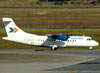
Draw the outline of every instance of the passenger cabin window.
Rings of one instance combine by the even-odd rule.
[[[76,42],[76,40],[67,40],[67,42]]]

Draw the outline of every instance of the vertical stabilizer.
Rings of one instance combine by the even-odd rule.
[[[2,17],[3,23],[4,23],[6,32],[8,37],[12,37],[17,36],[19,35],[20,37],[20,33],[21,34],[25,32],[22,30],[18,27],[17,27],[12,19],[13,18],[9,18],[5,17],[3,19]]]

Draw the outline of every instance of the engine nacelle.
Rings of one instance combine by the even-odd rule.
[[[61,34],[57,34],[59,35],[53,35],[52,38],[57,40],[66,41],[69,37],[69,35]]]

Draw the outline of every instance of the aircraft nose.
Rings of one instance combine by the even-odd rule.
[[[100,44],[97,42],[95,42],[95,45],[98,46]]]

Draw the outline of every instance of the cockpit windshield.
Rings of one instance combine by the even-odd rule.
[[[94,40],[92,38],[88,38],[87,40]]]

